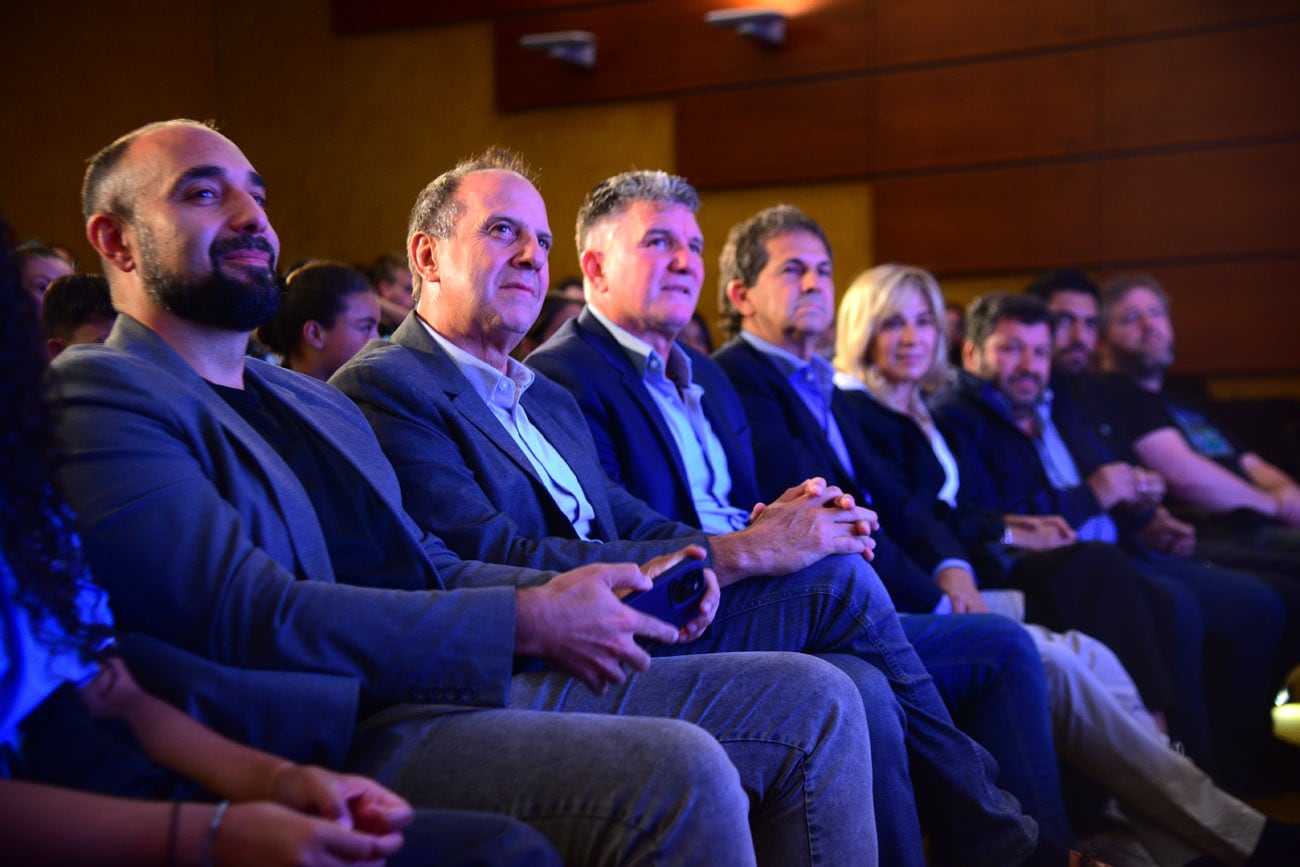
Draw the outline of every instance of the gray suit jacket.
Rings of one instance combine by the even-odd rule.
[[[52,374],[64,404],[60,430],[69,455],[61,477],[78,516],[87,555],[98,580],[108,589],[119,629],[144,633],[199,659],[234,669],[319,674],[322,700],[294,706],[300,728],[325,730],[336,749],[350,740],[358,692],[372,707],[410,701],[499,706],[506,700],[513,663],[514,599],[509,589],[444,592],[434,562],[457,563],[436,538],[423,536],[403,512],[396,479],[357,409],[335,389],[298,374],[249,359],[245,375],[285,402],[369,482],[428,562],[421,574],[391,574],[383,587],[348,586],[335,582],[322,530],[306,492],[275,451],[152,331],[123,314],[105,346],[76,348],[57,359]],[[264,746],[263,723],[282,708],[259,706],[233,693],[226,696],[246,725],[243,739]],[[173,670],[183,700],[200,687],[179,663]]]
[[[406,508],[420,527],[439,536],[462,557],[535,568],[564,570],[590,562],[641,562],[691,543],[706,544],[699,531],[663,517],[610,481],[602,469],[585,420],[570,393],[539,375],[521,399],[530,419],[572,468],[595,512],[592,535],[601,542],[580,540],[517,444],[416,317],[411,314],[388,342],[373,341],[330,380],[361,407],[398,474]]]

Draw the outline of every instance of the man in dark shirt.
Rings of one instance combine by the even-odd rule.
[[[1164,387],[1165,375],[1174,358],[1175,335],[1169,313],[1169,300],[1161,285],[1148,275],[1121,276],[1108,282],[1101,293],[1099,315],[1100,367],[1151,396],[1161,426],[1134,438],[1132,447],[1142,461],[1165,477],[1172,495],[1190,507],[1200,533],[1199,555],[1233,565],[1300,578],[1300,487],[1294,478],[1253,451],[1241,449],[1214,419],[1210,408],[1170,394]]]

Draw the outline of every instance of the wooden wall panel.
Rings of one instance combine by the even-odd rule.
[[[1300,256],[1233,262],[1164,267],[1148,269],[1171,295],[1171,311],[1177,339],[1176,371],[1192,373],[1253,373],[1300,369],[1300,340],[1295,339],[1300,314]]]
[[[746,89],[684,96],[675,101],[676,169],[699,187],[721,187],[752,184],[755,178],[777,178],[794,183],[866,177],[871,157],[870,81],[862,77],[824,83]]]
[[[1196,28],[1218,28],[1257,22],[1273,21],[1300,15],[1300,4],[1295,0],[1243,0],[1239,2],[1220,0],[1102,0],[1102,35],[1110,38],[1139,35],[1152,35]]]
[[[1100,112],[1096,85],[1102,62],[1096,51],[1058,53],[1044,56],[884,75],[875,79],[873,117],[875,126],[874,173],[1062,156],[1097,148]]]
[[[618,99],[664,96],[745,82],[773,82],[861,69],[870,63],[870,5],[861,3],[834,3],[815,6],[788,19],[786,45],[776,49],[704,23],[705,11],[727,5],[717,0],[678,0],[674,2],[636,2],[523,16],[498,21],[495,30],[497,105],[503,111]],[[548,58],[544,53],[520,48],[517,41],[525,34],[570,29],[591,31],[597,37],[597,64],[593,70],[581,70]]]
[[[1073,2],[1024,2],[1020,0],[876,0],[875,58],[881,66],[924,63],[1065,46],[1096,39],[1100,35],[1101,17],[1100,0],[1077,0]]]
[[[330,0],[331,28],[336,35],[352,35],[390,30],[440,26],[474,20],[490,19],[522,13],[603,4],[610,0],[431,0]]]
[[[1213,256],[1250,255],[1300,249],[1300,195],[1300,140],[1277,144],[1231,148],[1100,161],[1104,216],[1097,258],[1110,261]]]
[[[1111,47],[1104,52],[1101,98],[1103,109],[1103,141],[1107,148],[1126,148],[1300,133],[1300,21],[1161,41]]]
[[[875,184],[877,260],[925,261],[942,273],[974,273],[1025,268],[1204,259],[1211,257],[1274,255],[1297,250],[1296,230],[1300,222],[1300,141],[1275,144],[1049,165],[881,179]]]
[[[921,264],[942,274],[954,274],[1030,270],[1091,261],[1096,251],[1103,202],[1096,163],[1070,163],[1057,165],[881,179],[873,185],[876,213],[875,260]]]

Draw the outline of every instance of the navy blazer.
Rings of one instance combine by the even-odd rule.
[[[967,552],[948,527],[934,516],[932,503],[913,494],[887,465],[876,457],[860,431],[845,395],[836,388],[832,400],[832,413],[839,426],[853,465],[852,474],[842,465],[818,423],[776,365],[746,341],[736,337],[713,355],[735,387],[750,421],[754,457],[762,497],[769,499],[815,475],[853,494],[860,503],[868,504],[881,515],[882,532],[878,534],[874,563],[901,610],[931,611],[943,595],[930,576],[944,559],[967,559]]]
[[[390,342],[372,341],[330,380],[358,404],[397,472],[406,509],[424,530],[435,533],[463,558],[549,570],[567,570],[589,562],[641,562],[691,543],[707,545],[701,532],[667,519],[610,481],[595,458],[596,450],[579,410],[569,393],[539,374],[521,399],[530,420],[571,467],[595,512],[592,533],[597,542],[580,539],[523,452],[414,313],[397,328]],[[522,573],[518,583],[541,583],[550,574]]]
[[[245,375],[287,405],[364,478],[401,528],[416,560],[426,564],[417,574],[389,574],[383,587],[355,587],[336,582],[323,533],[307,493],[276,452],[155,333],[123,313],[104,346],[73,347],[52,365],[62,403],[59,432],[68,452],[61,472],[96,579],[108,590],[119,629],[151,636],[178,649],[159,676],[173,681],[167,695],[187,707],[224,706],[227,720],[208,719],[216,728],[256,746],[281,749],[267,733],[289,700],[297,736],[325,737],[337,760],[348,748],[360,694],[372,706],[414,701],[499,706],[506,700],[513,664],[514,593],[507,589],[442,593],[436,564],[455,568],[456,558],[436,539],[422,535],[402,510],[397,482],[359,411],[336,390],[299,374],[248,359]],[[286,672],[284,690],[266,697],[267,673]],[[219,683],[202,663],[223,666],[232,674]],[[254,671],[259,677],[239,679],[239,670]],[[320,676],[310,683],[289,673]]]
[[[925,432],[913,419],[886,406],[867,392],[844,390],[843,394],[855,417],[858,429],[880,461],[890,466],[898,480],[916,496],[931,499],[937,518],[947,523],[958,540],[968,547],[999,540],[1006,528],[1001,514],[996,510],[979,508],[967,494],[965,480],[961,479],[955,509],[937,498],[946,480],[944,471]],[[962,442],[942,425],[935,422],[958,463],[960,477]]]
[[[687,475],[678,447],[642,377],[627,353],[597,318],[585,308],[579,317],[564,324],[546,343],[526,358],[528,364],[569,390],[577,400],[608,476],[657,511],[673,519],[697,527],[701,525]],[[676,345],[691,360],[693,381],[703,387],[703,412],[722,446],[732,481],[729,502],[747,513],[760,498],[753,466],[749,424],[740,401],[723,371],[705,355],[680,343]]]
[[[958,442],[959,469],[963,486],[972,502],[983,508],[1010,514],[1050,515],[1059,514],[1075,527],[1088,518],[1104,511],[1089,487],[1083,484],[1059,491],[1053,488],[1035,445],[994,401],[992,384],[963,371],[954,387],[936,397],[932,406],[933,415]],[[1080,449],[1077,434],[1086,427],[1060,401],[1053,405],[1053,420],[1074,457],[1083,478],[1099,465],[1099,456]]]

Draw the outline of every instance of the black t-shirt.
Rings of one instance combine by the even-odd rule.
[[[282,458],[301,483],[313,505],[324,536],[335,575],[340,582],[364,586],[390,586],[384,576],[403,572],[419,574],[427,571],[405,531],[358,470],[326,440],[302,422],[296,412],[247,378],[244,391],[208,383],[221,398],[245,419]]]
[[[1110,460],[1138,463],[1132,447],[1135,442],[1153,431],[1173,425],[1160,397],[1143,390],[1127,378],[1117,374],[1083,374],[1053,379],[1053,387],[1059,398],[1071,401],[1088,428],[1088,433],[1104,446]]]
[[[1241,475],[1241,448],[1211,417],[1209,406],[1204,402],[1185,396],[1176,396],[1163,390],[1159,396],[1166,415],[1166,423],[1178,428],[1192,449],[1202,456],[1217,463],[1234,474]]]

